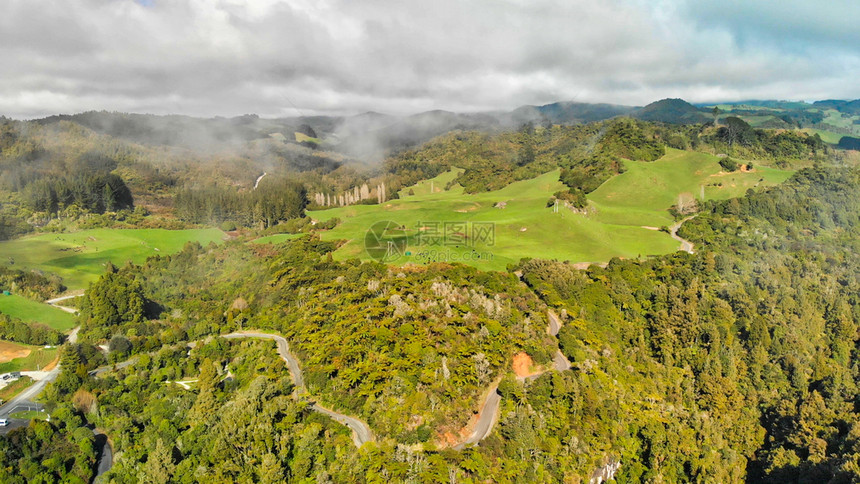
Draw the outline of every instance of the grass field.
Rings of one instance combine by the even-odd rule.
[[[9,417],[16,419],[32,419],[47,420],[49,416],[46,412],[33,410],[31,411],[24,411],[12,413]]]
[[[30,300],[14,294],[10,296],[0,295],[0,313],[4,313],[27,322],[39,322],[56,329],[60,331],[66,331],[72,329],[75,324],[75,316],[69,313],[51,306],[47,304]]]
[[[284,241],[294,239],[307,234],[276,234],[262,237],[255,239],[250,242],[260,244],[275,244],[280,243]]]
[[[449,172],[400,191],[406,196],[380,205],[359,205],[309,212],[310,217],[323,221],[338,216],[342,221],[338,227],[321,235],[324,240],[343,239],[349,241],[334,254],[338,258],[370,258],[364,246],[367,232],[376,222],[390,221],[402,229],[383,231],[387,238],[405,242],[402,256],[390,262],[398,264],[437,261],[463,262],[484,269],[499,270],[523,257],[536,257],[583,262],[601,262],[617,256],[629,258],[668,253],[678,249],[679,244],[664,233],[642,227],[670,225],[673,220],[666,210],[685,192],[700,195],[703,185],[706,198],[728,198],[741,195],[749,188],[783,182],[792,173],[758,166],[748,173],[721,174],[717,157],[670,149],[664,158],[653,163],[627,162],[627,172],[611,179],[589,196],[592,212],[588,214],[577,213],[563,207],[556,213],[545,204],[553,193],[562,189],[558,169],[533,179],[517,182],[498,191],[469,195],[458,184],[445,191],[445,185],[457,175]],[[494,224],[494,236],[491,242],[480,236],[481,223]],[[503,209],[493,207],[499,202],[506,203]]]
[[[27,371],[42,370],[58,357],[58,348],[46,348],[38,346],[26,345],[4,341],[0,341],[0,346],[9,350],[11,345],[19,346],[22,351],[29,350],[29,354],[9,360],[0,357],[0,373],[5,373],[13,371]],[[2,353],[10,357],[14,354],[10,351],[5,351]]]
[[[37,269],[58,274],[69,289],[83,289],[103,273],[105,262],[110,261],[120,266],[129,260],[140,264],[149,256],[178,252],[188,241],[196,241],[204,245],[213,242],[219,243],[224,235],[219,229],[172,230],[154,229],[93,229],[71,233],[38,235],[0,242],[0,264],[14,263],[10,267],[18,268]]]
[[[805,128],[801,131],[803,131],[811,135],[818,134],[824,142],[832,144],[838,144],[841,138],[845,135],[828,131],[810,128]]]
[[[822,123],[825,124],[849,130],[854,136],[860,135],[860,125],[854,124],[854,120],[858,119],[858,116],[845,115],[837,110],[830,109],[824,111],[825,118]]]
[[[753,161],[753,169],[749,172],[738,171],[730,173],[723,172],[718,163],[720,158],[707,154],[667,149],[667,155],[654,162],[625,161],[626,171],[606,182],[588,196],[598,211],[596,217],[600,221],[610,224],[649,226],[658,227],[671,224],[673,220],[667,209],[677,203],[679,195],[683,194],[700,200],[704,189],[704,200],[740,197],[750,188],[783,183],[794,172],[764,167]]]

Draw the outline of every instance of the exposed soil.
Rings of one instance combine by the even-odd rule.
[[[59,358],[55,358],[54,360],[43,368],[42,371],[49,371],[53,370],[56,365],[58,364],[59,360]]]
[[[20,358],[28,356],[31,352],[31,349],[22,346],[18,344],[4,341],[0,341],[0,363],[8,362],[16,358]]]
[[[521,352],[514,355],[512,364],[513,370],[517,377],[527,377],[537,372],[532,371],[533,361],[531,357],[525,352]]]

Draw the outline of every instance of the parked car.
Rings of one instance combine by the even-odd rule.
[[[8,425],[8,419],[4,418],[0,418],[0,426],[4,426],[4,427]]]

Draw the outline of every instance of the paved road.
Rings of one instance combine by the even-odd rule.
[[[9,424],[4,427],[0,427],[0,435],[4,435],[14,429],[28,426],[30,421],[29,419],[8,419]]]
[[[113,453],[110,445],[107,440],[107,436],[99,430],[93,430],[96,438],[96,448],[102,447],[98,458],[95,477],[95,482],[99,482],[98,478],[110,470],[112,466]]]
[[[572,365],[569,361],[559,349],[555,354],[553,360],[553,366],[556,371],[564,371],[570,369]]]
[[[486,399],[480,411],[478,420],[472,433],[465,441],[455,446],[454,450],[461,450],[467,445],[471,445],[476,444],[488,436],[498,419],[499,409],[501,398],[497,391],[498,383],[496,383],[491,386]]]
[[[691,242],[677,235],[679,228],[687,221],[695,217],[697,215],[693,215],[685,218],[677,222],[669,227],[671,237],[681,243],[680,250],[693,254],[694,252],[694,244]]]
[[[497,422],[501,397],[497,391],[498,383],[494,383],[490,389],[479,413],[478,420],[472,433],[465,441],[455,446],[454,450],[461,450],[467,445],[476,444],[487,437],[491,433],[492,429]],[[553,356],[553,364],[552,369],[559,371],[565,371],[571,369],[571,364],[559,348]],[[560,319],[551,309],[547,311],[548,320],[547,333],[553,336],[557,335],[563,323]],[[521,379],[523,380],[536,378],[549,370],[545,370]]]
[[[102,374],[108,371],[125,368],[137,362],[139,356],[134,356],[128,360],[112,365],[108,365],[100,367],[90,371],[89,374],[97,377]]]
[[[547,314],[548,316],[548,322],[549,322],[547,330],[548,334],[552,336],[557,336],[562,326],[562,323],[558,316],[551,310],[548,310]]]
[[[243,338],[260,338],[271,339],[276,342],[278,354],[287,364],[293,379],[295,385],[300,392],[306,392],[303,381],[302,372],[298,360],[290,353],[288,342],[282,336],[273,334],[254,332],[239,332],[223,335],[221,336],[228,339]],[[374,440],[373,433],[366,423],[358,419],[330,410],[314,402],[312,408],[316,411],[326,415],[351,429],[353,433],[353,442],[359,447],[365,443]]]
[[[59,362],[53,369],[48,372],[46,376],[21,392],[10,400],[0,408],[0,418],[8,418],[10,414],[16,412],[18,407],[39,406],[34,400],[42,391],[47,384],[55,380],[61,371]],[[69,335],[67,340],[71,343],[75,343],[77,339],[77,334],[80,327],[76,327]]]

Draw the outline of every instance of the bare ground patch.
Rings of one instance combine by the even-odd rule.
[[[27,356],[31,353],[31,349],[15,343],[4,341],[0,341],[0,363],[3,363],[11,361],[16,358],[22,358]]]

